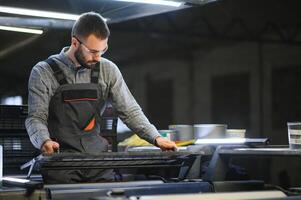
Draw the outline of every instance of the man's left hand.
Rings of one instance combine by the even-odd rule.
[[[161,148],[162,151],[175,151],[177,150],[177,146],[176,146],[175,142],[169,140],[159,136],[160,137],[158,137],[154,140],[156,140],[156,145],[160,148]]]

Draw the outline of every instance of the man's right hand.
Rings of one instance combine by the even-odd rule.
[[[56,142],[51,140],[47,140],[42,146],[41,150],[43,155],[50,155],[57,151],[59,148],[59,143]]]

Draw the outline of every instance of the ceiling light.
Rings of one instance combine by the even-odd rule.
[[[9,26],[4,26],[0,25],[0,30],[12,31],[19,32],[27,33],[38,34],[42,34],[43,32],[43,30],[34,29],[26,28],[15,27]]]
[[[178,7],[182,5],[184,3],[180,2],[169,1],[163,0],[117,0],[115,1],[131,2],[138,3],[153,4],[163,5],[170,6]]]
[[[36,10],[20,8],[12,7],[0,6],[0,12],[2,13],[6,13],[20,15],[33,16],[37,17],[52,18],[58,19],[73,20],[77,20],[79,16],[79,15],[68,14],[64,13],[55,12],[45,11]]]

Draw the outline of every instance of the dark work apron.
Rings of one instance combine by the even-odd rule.
[[[98,83],[99,71],[99,64],[91,71],[91,83],[69,84],[67,83],[66,78],[62,70],[57,65],[53,59],[47,59],[46,61],[51,67],[57,80],[60,84],[50,101],[49,105],[48,128],[51,138],[60,144],[60,152],[88,153],[95,154],[109,150],[107,140],[100,136],[100,127],[98,121],[101,110],[105,105],[105,99],[100,86]],[[63,183],[86,182],[109,181],[115,179],[111,170],[106,170],[95,169],[91,170],[66,170],[58,172],[57,170],[52,170],[42,173],[45,182],[50,183]]]

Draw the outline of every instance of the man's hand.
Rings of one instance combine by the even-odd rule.
[[[177,150],[177,146],[176,146],[175,142],[169,140],[159,136],[158,138],[157,136],[156,140],[155,138],[156,144],[159,148],[161,148],[162,151],[175,151]]]
[[[41,150],[43,155],[50,155],[52,154],[59,149],[59,143],[56,142],[51,140],[47,140],[42,146]]]

